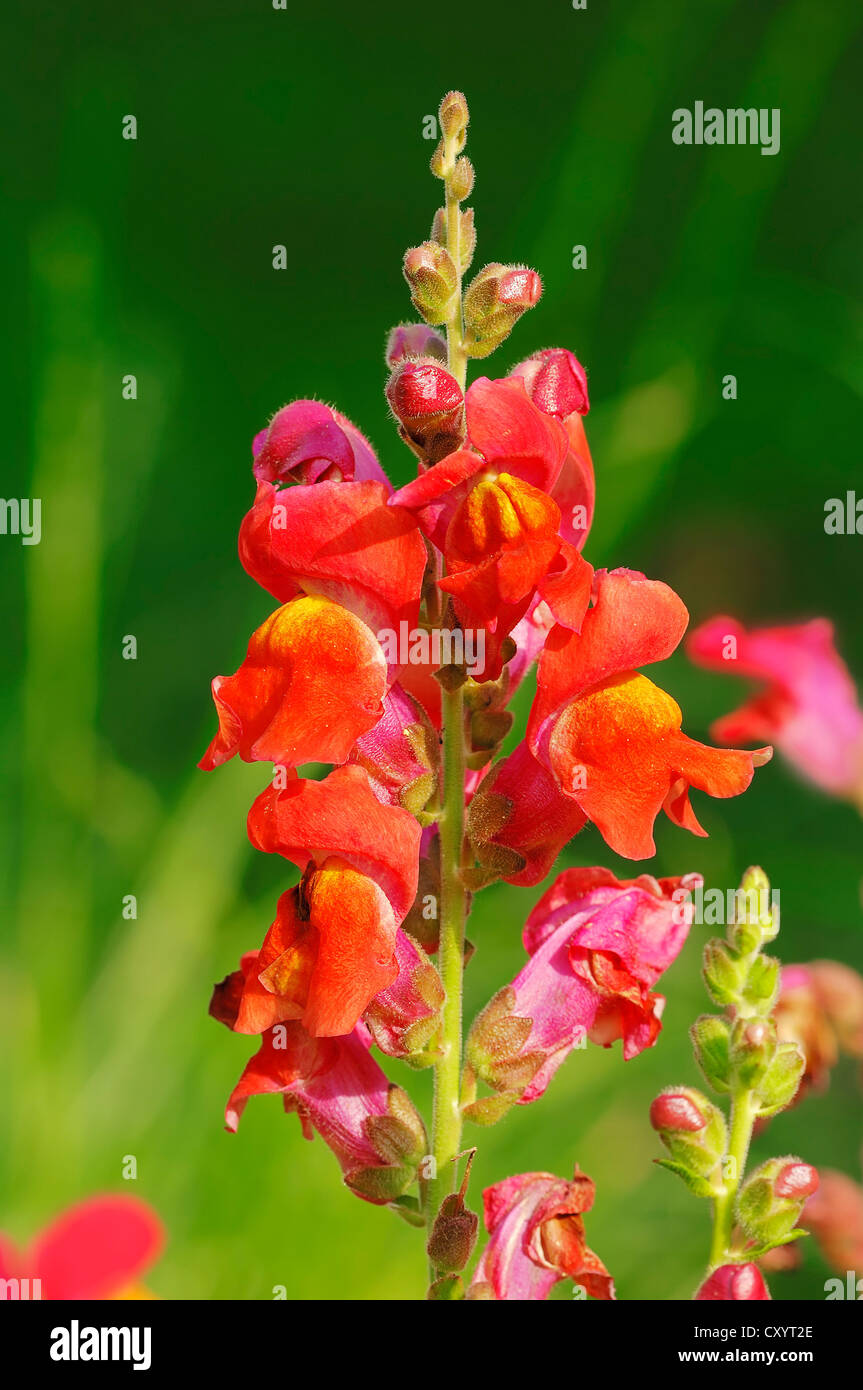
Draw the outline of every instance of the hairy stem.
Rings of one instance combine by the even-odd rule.
[[[730,1254],[735,1199],[745,1171],[755,1116],[755,1109],[751,1092],[745,1088],[734,1093],[731,1109],[729,1142],[725,1161],[734,1160],[729,1175],[725,1180],[723,1194],[714,1202],[714,1219],[710,1258],[710,1270],[737,1258]]]
[[[462,1046],[462,1007],[466,892],[461,876],[464,821],[465,746],[463,692],[459,689],[442,691],[443,805],[439,822],[441,874],[439,970],[446,994],[440,1037],[441,1056],[435,1067],[432,1142],[434,1169],[425,1189],[425,1207],[429,1233],[444,1198],[456,1188],[456,1158],[460,1149],[462,1123],[460,1105]],[[453,140],[447,146],[446,171],[446,247],[457,269],[458,279],[453,311],[446,325],[449,369],[464,389],[466,379],[460,261],[460,208],[449,177],[458,154]]]

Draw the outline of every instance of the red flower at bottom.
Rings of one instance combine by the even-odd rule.
[[[128,1195],[95,1197],[69,1208],[41,1233],[25,1251],[19,1252],[6,1235],[0,1234],[0,1279],[30,1279],[30,1297],[54,1300],[93,1300],[148,1297],[147,1292],[136,1287],[136,1281],[157,1258],[164,1244],[164,1234],[158,1218],[145,1203]],[[33,1280],[40,1281],[39,1293],[34,1291]],[[6,1299],[11,1295],[7,1284]]]

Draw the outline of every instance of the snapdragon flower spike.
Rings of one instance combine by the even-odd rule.
[[[738,1263],[720,1266],[709,1275],[694,1296],[695,1301],[761,1301],[770,1300],[769,1290],[757,1265],[753,1263]]]
[[[700,835],[705,834],[688,802],[692,785],[717,797],[737,796],[749,786],[755,768],[772,755],[768,747],[753,753],[712,749],[681,733],[682,714],[676,702],[636,669],[666,658],[679,645],[688,621],[687,609],[669,586],[631,570],[597,571],[594,586],[594,603],[585,616],[580,633],[559,624],[549,635],[540,661],[537,693],[528,722],[528,739],[532,752],[552,773],[564,794],[573,798],[614,851],[627,858],[646,858],[656,853],[651,829],[661,809],[678,825]]]
[[[630,1059],[657,1041],[664,999],[651,988],[680,952],[692,921],[692,904],[681,900],[681,891],[690,892],[702,882],[699,875],[659,880],[647,875],[620,882],[608,868],[572,868],[561,873],[528,916],[523,941],[530,958],[524,968],[476,1020],[468,1038],[466,1056],[474,1074],[500,1094],[525,1104],[538,1099],[573,1048],[591,1041],[607,1047],[621,1037],[624,1059]]]
[[[568,439],[568,452],[551,493],[561,509],[560,536],[579,550],[584,545],[592,520],[595,503],[595,474],[582,418],[589,408],[586,374],[575,356],[566,349],[548,349],[536,353],[514,368],[509,377],[522,380],[529,396],[538,409],[560,420]]]
[[[40,1291],[35,1293],[31,1282],[31,1297],[49,1300],[92,1300],[149,1298],[139,1284],[140,1277],[156,1261],[164,1244],[164,1231],[156,1215],[144,1202],[127,1195],[106,1195],[88,1199],[65,1210],[22,1252],[8,1237],[0,1232],[0,1279],[40,1280]]]
[[[463,628],[483,627],[487,633],[484,679],[496,679],[503,667],[504,640],[527,612],[537,595],[545,599],[559,621],[578,627],[588,605],[592,571],[572,546],[560,539],[561,511],[550,494],[567,456],[567,435],[561,424],[532,405],[520,381],[474,381],[465,398],[469,449],[456,450],[396,493],[392,502],[414,512],[423,531],[444,556],[447,573],[438,586],[453,595],[456,614]]]
[[[242,522],[239,539],[240,560],[249,575],[282,604],[302,594],[329,598],[366,623],[375,635],[383,630],[398,630],[400,621],[416,626],[427,556],[425,544],[413,518],[404,509],[388,507],[389,487],[374,481],[356,482],[321,482],[310,488],[300,487],[278,490],[270,483],[260,482],[253,507]]]
[[[297,400],[281,408],[275,415],[267,428],[254,437],[252,446],[254,475],[257,480],[277,484],[294,482],[308,485],[327,480],[374,480],[388,486],[386,477],[369,442],[351,422],[337,411],[315,400]]]
[[[714,723],[712,734],[722,744],[771,741],[803,776],[832,795],[863,804],[863,715],[849,671],[835,649],[832,623],[819,619],[797,625],[747,630],[736,620],[720,615],[694,630],[687,642],[688,655],[700,666],[760,681],[763,687],[737,710]]]
[[[594,1298],[611,1301],[615,1296],[613,1280],[600,1258],[586,1245],[583,1215],[594,1204],[595,1184],[577,1169],[571,1183],[545,1172],[534,1172],[512,1177],[487,1188],[483,1194],[484,1216],[489,1238],[468,1291],[468,1298],[507,1301],[544,1300],[557,1282],[568,1277]]]
[[[364,1200],[381,1205],[399,1198],[416,1178],[416,1167],[427,1146],[423,1123],[405,1092],[391,1084],[369,1051],[370,1037],[362,1025],[339,1039],[317,1039],[309,1036],[298,1022],[280,1024],[264,1035],[259,1052],[249,1061],[230,1097],[226,1109],[226,1128],[235,1133],[248,1100],[253,1096],[275,1093],[282,1094],[285,1112],[298,1114],[306,1139],[318,1133],[337,1158],[348,1186]]]

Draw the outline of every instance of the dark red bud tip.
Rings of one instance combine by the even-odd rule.
[[[585,370],[573,353],[560,347],[538,351],[514,369],[513,375],[521,378],[534,404],[545,413],[564,418],[575,412],[585,416],[589,410],[588,384]]]
[[[801,1201],[815,1193],[819,1185],[819,1176],[816,1169],[809,1164],[792,1162],[785,1165],[777,1175],[774,1186],[776,1196]]]
[[[685,1094],[675,1093],[665,1093],[657,1097],[653,1102],[650,1109],[650,1118],[652,1126],[658,1131],[673,1130],[695,1132],[704,1128],[707,1121],[691,1098]]]
[[[405,358],[429,356],[436,358],[443,362],[447,361],[447,346],[442,336],[426,324],[400,324],[391,330],[387,340],[386,363],[389,367],[394,367]]]
[[[712,1273],[699,1289],[695,1296],[695,1301],[765,1301],[770,1299],[770,1294],[759,1269],[754,1263],[721,1266]]]
[[[542,282],[540,276],[534,271],[525,267],[518,267],[508,271],[499,279],[497,299],[500,305],[508,307],[526,309],[535,305],[542,295]]]
[[[387,383],[386,392],[387,399],[394,413],[403,424],[408,425],[433,417],[449,414],[460,409],[463,402],[463,393],[456,379],[437,361],[427,360],[407,360],[398,366]]]

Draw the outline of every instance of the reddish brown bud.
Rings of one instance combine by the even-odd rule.
[[[464,399],[460,385],[441,363],[432,358],[405,359],[397,366],[386,387],[386,396],[392,410],[402,427],[403,436],[421,457],[436,462],[458,447],[464,439]]]

